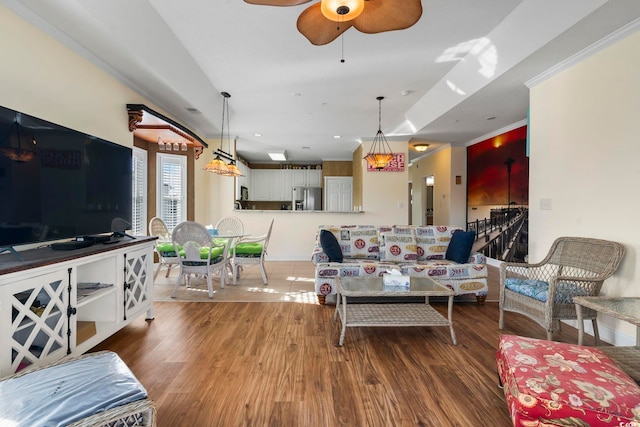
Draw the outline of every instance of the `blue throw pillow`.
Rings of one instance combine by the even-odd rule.
[[[469,259],[475,237],[475,231],[470,231],[466,232],[461,230],[456,230],[453,234],[445,255],[445,259],[453,261],[462,264],[467,263]]]
[[[343,262],[343,254],[340,246],[334,234],[327,230],[320,230],[320,243],[325,253],[329,258],[330,262]]]

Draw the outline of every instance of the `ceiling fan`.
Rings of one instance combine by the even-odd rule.
[[[324,45],[330,43],[352,26],[361,32],[369,34],[405,29],[411,27],[420,19],[422,12],[421,0],[321,0],[305,9],[300,15],[297,21],[298,31],[302,34],[314,45]],[[245,0],[245,2],[256,5],[281,6],[295,6],[310,2],[312,0]]]

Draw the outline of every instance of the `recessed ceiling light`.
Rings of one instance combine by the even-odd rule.
[[[274,150],[269,152],[268,153],[268,154],[271,159],[271,160],[278,161],[286,161],[286,154],[284,150]]]
[[[292,96],[296,97],[300,97],[301,95],[301,93],[295,92],[294,93],[293,91]]]
[[[254,136],[256,137],[260,137],[263,135],[260,133],[254,133]]]
[[[333,138],[335,139],[339,139],[342,137],[339,135],[334,135]]]
[[[486,120],[493,120],[497,118],[494,116],[490,116],[489,118],[488,116]]]
[[[308,146],[302,146],[301,149],[305,150],[309,150],[312,149]]]

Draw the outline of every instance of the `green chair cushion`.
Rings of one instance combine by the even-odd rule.
[[[211,251],[211,259],[214,260],[222,256],[224,248],[220,247],[214,247]],[[204,247],[200,249],[200,258],[206,260],[209,254],[209,249],[208,247]],[[182,248],[179,253],[181,257],[185,257],[186,253]]]
[[[210,263],[215,264],[223,260],[223,248],[219,247],[214,247],[211,251]],[[182,261],[183,265],[190,266],[195,266],[204,265],[207,261]],[[200,259],[206,260],[209,254],[209,247],[202,247],[200,250]],[[179,253],[183,259],[186,255],[186,251],[182,248]]]
[[[157,243],[156,247],[158,252],[164,257],[174,257],[178,256],[175,253],[174,246],[172,242],[164,242],[160,243]]]
[[[263,244],[256,242],[249,243],[240,243],[236,245],[235,250],[235,255],[240,257],[245,256],[260,256],[262,252],[263,248]]]

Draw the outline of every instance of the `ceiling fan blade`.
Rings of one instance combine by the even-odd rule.
[[[312,0],[243,0],[247,3],[255,5],[278,6],[294,6],[302,4],[307,3]]]
[[[297,21],[297,27],[300,33],[304,35],[313,45],[324,45],[330,43],[353,25],[353,20],[340,23],[332,21],[324,17],[320,9],[320,3],[319,2],[310,6],[301,13]]]
[[[410,27],[417,23],[422,14],[422,7],[421,0],[369,0],[366,1],[364,10],[361,15],[353,20],[353,26],[358,30],[364,33],[378,33],[388,31],[405,29]]]

